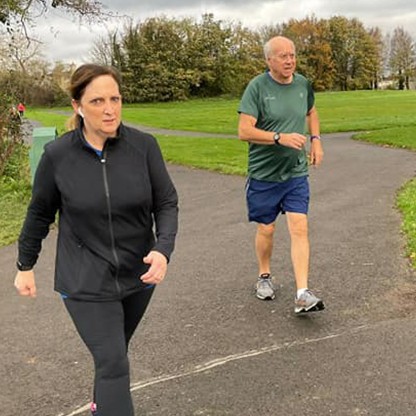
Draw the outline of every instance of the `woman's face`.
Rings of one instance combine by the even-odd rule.
[[[75,111],[83,117],[84,121],[85,132],[87,136],[91,135],[98,136],[104,139],[111,137],[115,137],[121,121],[121,116],[122,100],[117,82],[109,75],[103,75],[96,78],[86,87],[83,95],[79,101],[73,100],[72,104]]]

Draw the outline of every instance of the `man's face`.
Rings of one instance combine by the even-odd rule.
[[[267,64],[274,78],[278,80],[283,82],[291,80],[292,76],[295,71],[296,67],[296,58],[295,49],[292,43],[288,41],[279,41],[272,45],[272,51],[267,60]]]

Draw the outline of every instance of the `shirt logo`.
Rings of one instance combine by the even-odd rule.
[[[299,95],[302,100],[304,98],[304,94],[302,91]]]
[[[270,100],[274,100],[277,98],[275,96],[271,96],[269,95],[265,97],[266,102],[267,101]]]

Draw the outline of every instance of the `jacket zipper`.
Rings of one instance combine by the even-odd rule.
[[[102,167],[105,192],[108,214],[109,229],[111,242],[111,248],[116,265],[116,272],[115,281],[116,289],[119,295],[121,295],[121,290],[119,282],[119,260],[118,255],[116,249],[114,233],[111,208],[110,194],[108,182],[106,165],[107,153],[107,149],[104,148],[102,156],[100,160]]]

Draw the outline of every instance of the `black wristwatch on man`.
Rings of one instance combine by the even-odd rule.
[[[273,137],[274,143],[275,145],[279,145],[280,144],[279,142],[281,138],[280,134],[279,133],[275,133]]]
[[[29,271],[33,269],[33,265],[31,266],[25,265],[18,260],[16,263],[17,269],[20,271]]]

